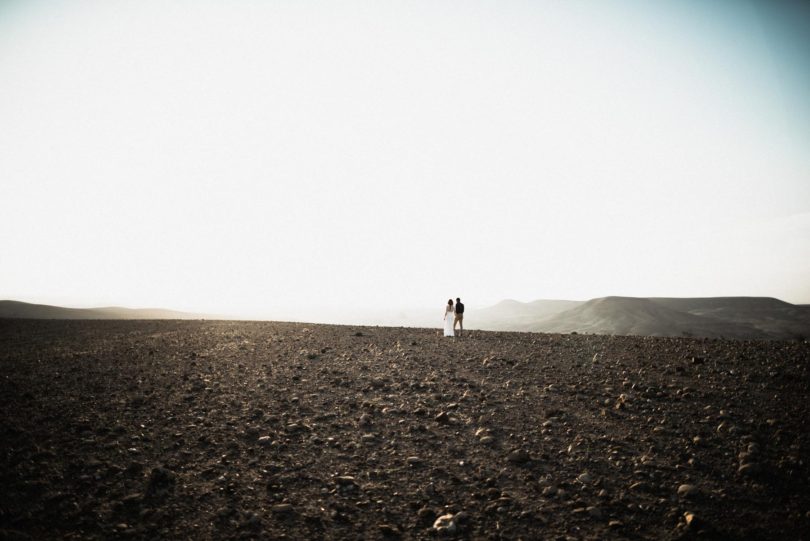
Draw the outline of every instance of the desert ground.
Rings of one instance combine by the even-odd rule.
[[[748,341],[472,331],[455,338],[440,337],[436,329],[337,326],[262,322],[0,320],[0,539],[572,539],[810,539],[810,345],[805,341]]]

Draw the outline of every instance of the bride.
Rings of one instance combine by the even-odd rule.
[[[455,315],[454,311],[453,300],[449,298],[446,308],[444,318],[444,335],[445,337],[449,336],[452,337],[455,335],[454,330],[454,319]]]

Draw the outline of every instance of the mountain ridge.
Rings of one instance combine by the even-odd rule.
[[[205,315],[177,311],[160,308],[131,308],[112,306],[88,308],[75,308],[29,303],[11,300],[0,300],[0,318],[51,319],[182,319],[206,319]]]
[[[569,332],[621,335],[669,336],[689,336],[711,338],[757,339],[793,339],[810,337],[810,310],[807,306],[795,305],[770,297],[699,297],[695,298],[606,296],[583,301],[545,301],[499,303],[491,307],[478,310],[476,326],[484,330],[511,330],[532,332],[565,333]],[[541,310],[531,310],[538,303],[542,306]],[[553,310],[564,306],[569,305],[567,309]]]
[[[606,296],[583,301],[542,299],[526,302],[508,299],[486,308],[469,309],[465,321],[467,330],[483,330],[551,333],[587,333],[592,334],[747,339],[804,339],[810,337],[810,305],[794,305],[772,297],[701,297],[695,298]],[[92,308],[70,308],[0,299],[0,318],[129,320],[134,319],[233,319],[225,317],[190,313],[157,308],[129,308],[112,306]],[[426,318],[409,321],[404,317],[400,320],[386,320],[382,326],[433,326]]]

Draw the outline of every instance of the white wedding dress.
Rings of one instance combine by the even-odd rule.
[[[444,324],[444,336],[447,337],[447,336],[454,337],[454,310],[446,310]]]

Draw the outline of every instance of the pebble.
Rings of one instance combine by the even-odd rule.
[[[121,501],[125,505],[130,506],[139,504],[143,498],[140,493],[132,493],[124,497]]]
[[[446,424],[450,422],[450,418],[448,414],[448,413],[443,411],[438,414],[434,418],[435,421],[441,424]]]
[[[397,527],[392,525],[386,524],[382,524],[378,527],[383,536],[392,537],[397,537],[401,535],[401,533]]]
[[[738,471],[739,475],[750,476],[754,476],[760,473],[762,469],[758,463],[746,463],[739,466]]]
[[[592,477],[588,472],[584,472],[577,477],[577,481],[583,484],[587,484],[591,483],[592,479]]]
[[[510,462],[516,464],[522,464],[530,461],[530,457],[528,452],[523,449],[515,449],[508,454],[507,459]]]
[[[351,476],[339,476],[335,478],[335,480],[337,484],[345,486],[350,485],[355,485],[357,484],[355,478]]]
[[[698,530],[707,528],[709,526],[707,522],[691,511],[688,511],[683,514],[685,524],[688,529]]]
[[[446,514],[441,516],[436,519],[433,525],[433,529],[442,534],[454,534],[457,530],[457,525],[454,519],[454,514]]]
[[[406,461],[408,465],[414,466],[418,465],[422,463],[422,459],[420,457],[416,456],[410,456],[406,458]]]
[[[280,504],[276,504],[271,507],[271,512],[278,514],[284,514],[291,513],[295,510],[292,505],[288,503],[282,503]]]
[[[429,524],[435,521],[436,517],[436,513],[432,509],[425,507],[419,509],[417,513],[420,523],[425,524]]]
[[[682,498],[692,498],[698,494],[698,490],[696,486],[689,484],[682,484],[678,487],[677,492],[678,496]]]

